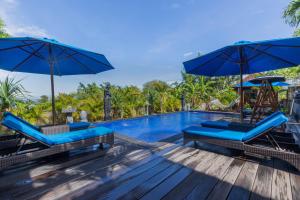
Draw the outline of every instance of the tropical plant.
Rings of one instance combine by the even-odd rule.
[[[143,92],[146,96],[151,108],[151,111],[158,111],[161,113],[166,112],[167,110],[166,103],[168,99],[169,95],[169,91],[171,90],[171,87],[165,82],[157,80],[153,80],[155,81],[152,81],[145,83],[143,88]]]
[[[9,35],[6,31],[5,29],[5,25],[2,19],[0,17],[0,38],[5,38],[9,37]]]
[[[295,27],[297,28],[300,22],[300,0],[292,0],[288,5],[284,11],[283,13],[283,17],[288,24],[293,27]]]
[[[7,76],[3,81],[0,81],[0,106],[1,112],[8,110],[9,110],[16,105],[16,101],[19,100],[23,99],[25,98],[25,94],[29,94],[28,93],[24,88],[21,83],[21,80],[16,81],[14,78],[11,78]]]
[[[300,76],[300,68],[298,65],[297,67],[287,68],[277,70],[269,71],[263,74],[268,75],[279,75],[283,76],[288,79],[292,79],[299,78]]]

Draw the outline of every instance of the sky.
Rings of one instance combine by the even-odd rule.
[[[208,1],[196,0],[80,0],[0,0],[0,16],[5,22],[7,32],[13,36],[28,36],[52,38],[67,44],[104,54],[115,69],[95,75],[88,75],[55,77],[55,93],[75,91],[80,81],[85,84],[93,82],[100,84],[107,81],[121,86],[134,85],[141,87],[145,82],[153,80],[163,80],[170,83],[181,80],[182,62],[193,58],[199,54],[204,54],[227,45],[243,40],[251,41],[290,37],[294,30],[286,24],[282,18],[283,9],[287,6],[290,0],[212,0]],[[24,86],[34,98],[43,95],[50,95],[50,76],[0,71],[0,79],[4,79],[8,75],[22,80]]]

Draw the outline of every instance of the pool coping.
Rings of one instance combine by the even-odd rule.
[[[111,122],[115,122],[127,120],[133,120],[142,118],[149,117],[161,116],[176,113],[193,112],[199,112],[213,114],[222,114],[233,115],[237,115],[238,117],[238,113],[231,112],[215,111],[210,111],[194,110],[190,110],[188,111],[182,111],[170,112],[158,114],[154,114],[148,115],[140,116],[129,118],[118,119],[103,121],[97,121],[92,123],[93,125],[97,124],[97,125]]]

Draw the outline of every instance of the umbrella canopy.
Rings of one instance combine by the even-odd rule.
[[[300,63],[300,37],[293,38],[281,39],[254,42],[242,41],[225,47],[207,54],[185,62],[183,64],[187,73],[208,76],[240,75],[242,66],[242,74],[249,74],[266,71],[279,69],[299,65]]]
[[[61,43],[53,39],[25,37],[21,37],[17,38],[0,38],[0,69],[11,71],[41,74],[47,74],[51,75],[51,80],[53,123],[55,119],[54,85],[53,75],[61,76],[68,75],[91,74],[96,74],[108,70],[113,69],[112,65],[109,62],[104,55],[88,51]]]
[[[295,66],[300,65],[300,37],[296,37],[292,38],[280,39],[253,42],[245,41],[238,42],[232,45],[230,45],[194,59],[184,62],[185,72],[192,74],[208,76],[240,75],[241,87],[240,91],[241,99],[241,120],[243,117],[242,113],[243,109],[243,83],[242,76],[244,74],[249,74],[266,71]]]
[[[255,84],[248,81],[247,82],[243,82],[243,87],[261,87],[261,84]],[[281,87],[289,86],[289,84],[285,82],[275,82],[271,83],[272,86],[276,86]],[[237,84],[233,87],[237,88],[240,87],[241,84],[239,84],[241,83]]]

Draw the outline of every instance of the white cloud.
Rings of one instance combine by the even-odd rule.
[[[17,0],[1,0],[4,2],[10,4],[16,4],[17,2]]]
[[[20,3],[16,0],[0,0],[0,18],[4,20],[4,22],[6,25],[6,30],[10,35],[15,36],[24,36],[45,37],[50,37],[49,33],[44,29],[35,25],[31,24],[24,24],[20,22],[20,20],[16,14],[17,9]]]
[[[193,52],[187,52],[183,54],[183,58],[184,56],[185,58],[190,56],[194,54]]]
[[[27,36],[44,37],[49,37],[49,35],[46,30],[41,28],[37,26],[32,25],[30,26],[21,26],[7,25],[6,29],[9,34],[13,36]]]

